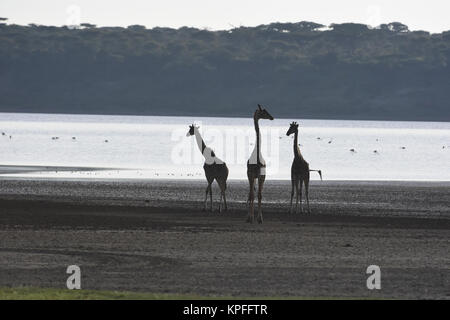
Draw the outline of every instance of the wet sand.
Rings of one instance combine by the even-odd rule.
[[[67,265],[78,264],[82,271],[82,289],[106,289],[163,293],[188,293],[216,296],[259,296],[415,298],[450,299],[450,183],[380,182],[313,182],[310,191],[312,214],[287,214],[290,191],[290,181],[266,181],[264,193],[264,224],[245,224],[248,187],[246,181],[230,181],[228,193],[229,212],[217,213],[218,187],[214,187],[214,212],[202,212],[205,181],[142,181],[44,180],[4,179],[0,179],[0,286],[31,286],[65,288]],[[381,290],[368,290],[366,286],[366,267],[373,264],[381,267]]]

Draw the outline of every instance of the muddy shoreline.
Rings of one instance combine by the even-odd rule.
[[[0,183],[0,286],[32,286],[65,288],[67,265],[76,264],[82,268],[82,288],[173,293],[188,293],[216,296],[269,296],[415,298],[450,299],[450,183],[378,182],[313,182],[310,193],[312,214],[287,214],[290,189],[290,181],[267,181],[264,194],[264,225],[245,224],[247,183],[230,180],[228,193],[229,211],[225,213],[201,211],[205,185],[202,181],[70,181],[58,180],[2,179]],[[366,289],[366,267],[372,264],[380,265],[382,273],[382,289],[374,291]],[[218,189],[215,185],[213,199],[218,200]]]

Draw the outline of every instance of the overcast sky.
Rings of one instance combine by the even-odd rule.
[[[318,1],[288,0],[225,0],[221,1],[213,0],[130,0],[124,1],[102,0],[0,0],[0,17],[10,18],[8,22],[25,25],[31,23],[47,25],[72,25],[86,22],[104,26],[126,26],[134,24],[141,24],[150,28],[156,26],[172,27],[189,26],[214,30],[227,29],[238,26],[253,26],[275,22],[296,22],[306,20],[325,24],[349,22],[365,23],[374,26],[384,23],[398,21],[407,24],[411,30],[426,30],[434,33],[450,30],[450,0],[322,0]]]

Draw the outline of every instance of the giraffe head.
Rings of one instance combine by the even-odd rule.
[[[292,122],[290,125],[290,127],[286,134],[288,136],[292,134],[292,133],[296,133],[298,132],[298,128],[299,124],[296,122]]]
[[[262,108],[260,104],[258,104],[258,109],[255,111],[254,116],[255,119],[263,119],[274,120],[274,119],[269,113],[267,110]]]
[[[187,137],[191,136],[195,134],[194,130],[196,129],[200,129],[199,128],[198,126],[195,126],[195,124],[193,124],[189,126],[189,130],[186,135]]]

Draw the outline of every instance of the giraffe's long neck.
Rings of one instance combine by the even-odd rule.
[[[258,122],[259,118],[255,117],[254,118],[254,123],[256,134],[256,139],[257,157],[257,165],[261,164],[260,163],[260,135],[259,124]]]
[[[303,158],[300,151],[298,144],[298,131],[295,132],[293,147],[294,155],[296,159],[301,159]]]
[[[203,154],[206,147],[206,146],[200,134],[196,128],[194,130],[194,134],[196,139],[197,145],[201,153]]]

